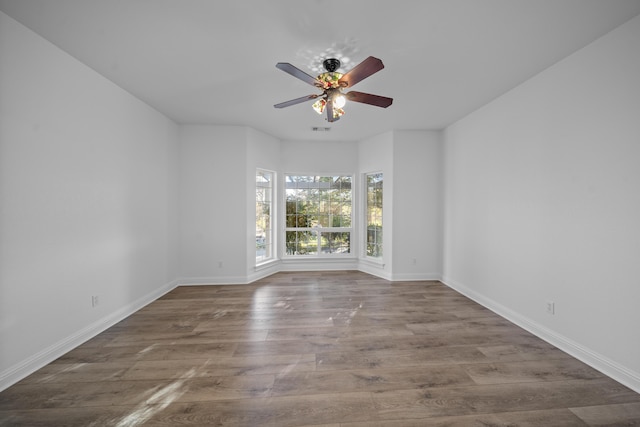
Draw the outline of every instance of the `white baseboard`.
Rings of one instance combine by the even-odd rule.
[[[68,352],[80,345],[154,301],[173,289],[178,285],[177,281],[173,281],[160,288],[138,299],[116,311],[102,318],[60,341],[46,348],[16,365],[12,366],[0,373],[0,391],[4,390],[14,384]]]
[[[615,380],[635,391],[640,393],[640,373],[633,371],[602,355],[516,312],[474,291],[468,287],[449,278],[445,277],[441,280],[445,285],[455,290],[540,338]]]
[[[279,272],[281,269],[280,264],[280,260],[275,260],[255,267],[254,272],[248,275],[247,279],[247,283],[251,283]]]
[[[385,269],[387,267],[385,263],[374,260],[367,258],[359,258],[358,263],[357,270],[380,278],[391,281],[392,277],[391,273]]]
[[[189,277],[181,278],[177,280],[178,286],[189,286],[212,285],[238,285],[245,284],[249,283],[247,276],[211,276],[209,277]]]
[[[343,258],[327,259],[317,258],[319,259],[300,260],[282,259],[280,265],[279,271],[285,272],[298,271],[334,271],[357,270],[358,266],[357,258],[349,257]]]
[[[337,263],[320,263],[316,262],[306,263],[293,263],[284,261],[280,263],[276,263],[266,268],[261,268],[246,276],[223,276],[195,277],[181,278],[177,280],[179,286],[233,285],[249,284],[261,279],[280,272],[328,271],[355,270],[363,272],[390,281],[441,281],[442,275],[434,273],[400,274],[390,274],[384,270],[383,266],[375,266],[364,263],[357,263],[352,261]]]
[[[393,281],[441,281],[442,277],[440,274],[434,273],[403,273],[399,274],[392,274],[391,279]]]
[[[261,279],[280,272],[328,271],[357,270],[390,281],[440,281],[443,276],[439,273],[391,273],[385,270],[385,264],[371,262],[367,260],[352,258],[332,259],[294,260],[282,259],[255,268],[253,272],[245,276],[219,276],[197,277],[184,277],[177,280],[178,286],[219,285],[249,284]]]

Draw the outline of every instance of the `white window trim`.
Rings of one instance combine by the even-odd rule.
[[[384,258],[385,255],[384,250],[381,257],[372,257],[367,254],[367,249],[368,223],[367,218],[368,212],[367,208],[368,198],[367,200],[368,192],[367,176],[377,174],[384,174],[383,170],[375,170],[362,173],[362,218],[362,235],[363,239],[361,251],[361,260],[376,266],[380,266],[384,267],[385,263]],[[385,220],[384,209],[384,204],[383,202],[382,224],[383,235],[385,227],[384,224]],[[383,195],[384,193],[384,177],[383,179]]]
[[[278,250],[279,257],[282,261],[291,262],[320,262],[329,260],[348,259],[358,259],[359,243],[356,239],[359,239],[358,209],[357,205],[359,182],[359,174],[352,172],[308,172],[286,172],[282,174],[282,178],[279,183],[279,188],[280,194],[279,199],[283,214],[278,214],[278,223],[280,227]],[[286,253],[286,234],[287,230],[286,223],[286,176],[350,176],[352,181],[351,210],[351,227],[347,230],[351,234],[350,243],[350,252],[345,254],[338,254],[332,253],[326,254],[319,252],[313,255],[290,255]],[[314,227],[314,230],[325,232],[344,232],[346,228],[332,227]]]
[[[278,210],[277,196],[278,192],[278,177],[276,172],[265,168],[256,167],[256,174],[260,172],[270,173],[272,177],[271,194],[270,222],[271,226],[271,255],[267,258],[261,259],[259,262],[256,255],[255,260],[255,267],[257,268],[265,266],[265,267],[277,261],[278,247],[278,224],[277,220]],[[257,223],[257,218],[254,218],[254,223]]]

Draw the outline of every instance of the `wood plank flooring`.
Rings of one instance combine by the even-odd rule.
[[[166,426],[187,425],[244,426],[403,427],[426,426],[601,426],[640,425],[640,395],[623,386],[437,282],[390,282],[359,272],[304,272],[276,274],[251,285],[180,287],[0,394],[0,426]]]

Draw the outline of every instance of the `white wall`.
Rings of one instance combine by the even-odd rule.
[[[176,179],[173,164],[177,151],[177,125],[4,14],[0,14],[0,224],[0,389],[53,359],[173,287],[176,274]],[[99,297],[99,305],[92,309],[91,298],[94,294]]]
[[[292,141],[283,141],[281,145],[281,166],[284,173],[356,173],[358,166],[358,150],[357,143],[351,142],[345,142],[311,141],[304,142]]]
[[[393,248],[392,252],[393,280],[440,280],[442,275],[442,206],[441,133],[436,131],[404,131],[394,130],[393,135],[393,203],[386,212],[393,210]]]
[[[638,337],[640,289],[640,107],[640,17],[637,17],[450,127],[445,133],[445,212],[444,269],[445,281],[630,386],[640,391],[640,341]],[[555,316],[545,313],[546,301],[555,301]]]
[[[248,177],[246,171],[247,145],[247,128],[236,126],[210,126],[188,125],[180,128],[179,202],[180,206],[179,235],[179,283],[246,283],[246,253],[248,210],[246,195]]]
[[[358,143],[360,173],[384,172],[383,223],[383,250],[382,265],[377,264],[366,258],[360,260],[359,268],[364,271],[391,280],[399,281],[414,280],[439,280],[442,276],[442,133],[437,131],[422,131],[396,130],[371,137]]]

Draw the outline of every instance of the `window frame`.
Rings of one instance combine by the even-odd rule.
[[[384,229],[384,172],[380,170],[376,171],[368,172],[363,173],[363,215],[362,226],[363,230],[362,247],[362,253],[364,258],[373,262],[382,263],[384,258],[384,238],[383,240]],[[369,177],[374,175],[381,175],[382,181],[381,189],[382,195],[382,202],[380,206],[380,229],[376,234],[375,243],[379,248],[380,252],[379,256],[369,255],[369,217],[370,213],[369,206]],[[380,235],[380,241],[376,238]]]
[[[256,170],[256,183],[254,188],[256,195],[256,207],[255,216],[256,238],[255,265],[258,266],[272,261],[277,258],[277,211],[278,213],[277,204],[277,172],[259,167]],[[257,197],[258,189],[258,178],[259,174],[269,174],[271,177],[270,186],[262,187],[269,189],[269,211],[268,215],[270,228],[267,228],[264,235],[266,255],[260,259],[258,256],[258,224],[259,220],[258,213],[258,201]]]
[[[283,207],[282,212],[279,216],[282,226],[282,237],[280,247],[281,258],[288,260],[304,260],[325,259],[352,258],[356,257],[356,253],[354,249],[357,242],[355,240],[357,227],[354,221],[356,220],[356,200],[357,195],[356,186],[356,173],[283,173],[282,186],[282,195],[280,199]],[[313,177],[321,179],[324,178],[345,177],[350,179],[350,203],[349,226],[322,226],[318,225],[310,227],[287,227],[287,187],[290,182],[290,177]],[[287,233],[292,231],[309,232],[315,234],[316,242],[316,251],[309,254],[293,254],[288,252],[287,243]],[[323,252],[322,237],[326,233],[348,233],[348,251],[343,253],[337,252]]]

